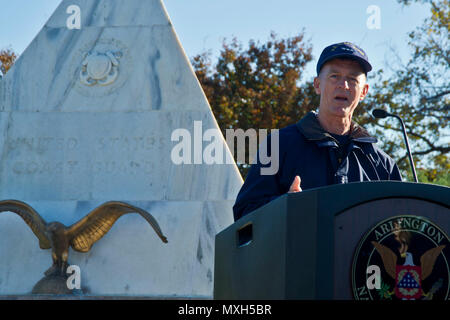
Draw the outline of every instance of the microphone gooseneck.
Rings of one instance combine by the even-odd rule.
[[[387,111],[380,109],[375,109],[372,111],[372,115],[376,118],[380,118],[393,117],[397,118],[400,122],[402,126],[402,130],[406,145],[408,157],[410,162],[411,168],[415,182],[418,182],[416,171],[411,152],[405,126],[403,120],[397,115],[389,113]]]

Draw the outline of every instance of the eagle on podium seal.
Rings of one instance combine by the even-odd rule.
[[[449,261],[450,255],[450,245],[448,236],[441,228],[424,217],[409,215],[402,215],[387,219],[378,223],[364,235],[357,247],[353,260],[351,279],[352,283],[353,297],[358,300],[448,300],[450,296],[450,285],[449,281],[450,275]]]

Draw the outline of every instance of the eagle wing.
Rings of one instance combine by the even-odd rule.
[[[420,260],[421,264],[422,276],[422,280],[426,279],[432,272],[435,263],[438,256],[445,247],[445,245],[442,245],[431,249],[427,251],[421,256]]]
[[[46,234],[47,223],[45,221],[32,207],[25,203],[21,201],[17,200],[4,200],[0,202],[0,212],[8,211],[13,212],[19,215],[31,229],[36,236],[39,240],[39,244],[41,249],[47,249],[51,248],[51,243],[49,239]]]
[[[385,246],[374,241],[371,241],[371,242],[379,253],[382,259],[386,271],[394,280],[396,277],[396,269],[397,257],[396,255],[392,250]]]
[[[67,233],[70,240],[70,244],[74,250],[81,252],[88,252],[94,243],[103,237],[112,227],[115,222],[123,215],[129,213],[139,213],[153,228],[164,243],[167,243],[167,239],[163,234],[156,220],[151,214],[144,210],[123,202],[111,201],[103,204],[93,210],[81,220],[69,227]]]

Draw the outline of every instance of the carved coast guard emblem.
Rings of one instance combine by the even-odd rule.
[[[449,239],[445,232],[432,222],[422,217],[407,215],[403,215],[390,218],[379,223],[364,235],[357,248],[354,257],[352,267],[352,286],[354,298],[360,300],[414,300],[449,299],[450,286],[449,285],[450,271],[449,267],[450,249]]]
[[[90,97],[102,97],[108,95],[122,87],[127,81],[131,74],[133,69],[133,60],[130,50],[123,43],[118,40],[109,38],[102,38],[89,42],[82,46],[78,51],[74,51],[70,67],[70,74],[73,74],[75,87],[80,94]]]
[[[118,75],[119,60],[123,53],[119,52],[106,51],[105,53],[95,52],[90,52],[87,56],[82,63],[82,67],[80,73],[80,80],[84,85],[89,86],[99,85],[104,86],[111,84],[115,81]]]

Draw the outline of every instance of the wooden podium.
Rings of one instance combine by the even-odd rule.
[[[449,297],[448,264],[449,253],[448,236],[450,232],[450,188],[428,184],[382,181],[335,185],[282,196],[238,220],[216,236],[215,253],[214,299],[346,299],[395,298],[394,289],[399,290],[403,283],[391,277],[396,276],[388,271],[396,266],[389,266],[379,252],[390,251],[396,254],[397,268],[408,268],[407,259],[402,258],[401,251],[410,252],[417,269],[422,262],[423,277],[429,267],[420,258],[427,249],[442,250],[432,262],[432,275],[421,281],[423,288],[423,298],[426,293],[435,292],[434,297]],[[367,279],[366,273],[355,275],[359,268],[357,259],[375,261],[382,271],[382,284],[387,288],[384,292],[371,290],[357,283],[356,277]],[[399,240],[398,229],[408,236],[406,241],[416,241],[400,248],[400,241],[396,247],[394,240]],[[377,250],[372,243],[376,240],[386,248],[391,245],[389,250]],[[374,238],[366,243],[371,231]],[[368,248],[368,253],[363,253],[363,248]]]

